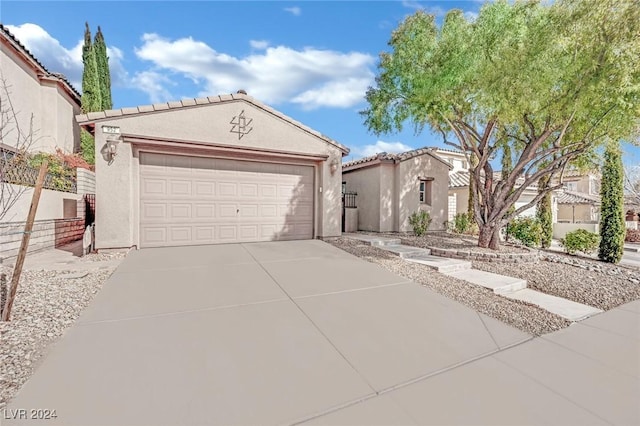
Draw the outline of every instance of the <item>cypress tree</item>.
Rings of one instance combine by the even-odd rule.
[[[83,113],[93,112],[100,110],[101,105],[99,85],[95,57],[95,53],[91,38],[91,34],[88,23],[85,23],[84,43],[82,51],[83,69],[81,107]],[[81,149],[82,157],[90,164],[95,164],[95,144],[94,139],[86,130],[81,129]]]
[[[622,154],[618,143],[611,142],[607,145],[604,157],[604,163],[602,169],[601,200],[600,235],[600,243],[598,256],[603,261],[613,263],[618,263],[622,258],[624,246],[625,227],[623,206],[624,200],[623,173]]]
[[[94,41],[94,48],[97,72],[99,84],[101,104],[100,110],[105,110],[112,109],[111,84],[106,44],[100,27],[99,25]]]
[[[551,192],[547,192],[539,201],[536,207],[536,216],[541,226],[542,231],[541,236],[541,246],[544,248],[550,248],[553,232],[551,197]],[[539,179],[538,186],[538,192],[544,192],[549,186],[550,180],[550,176],[544,176]]]
[[[83,66],[82,93],[81,104],[83,113],[101,111],[102,102],[100,96],[100,87],[97,64],[96,60],[95,49],[91,39],[91,34],[88,23],[86,23],[84,38],[84,43],[82,51]]]

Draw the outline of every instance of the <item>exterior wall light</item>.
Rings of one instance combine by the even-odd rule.
[[[120,136],[115,134],[110,134],[112,135],[107,136],[106,142],[100,151],[103,158],[110,166],[116,157],[118,144],[119,144],[121,140]]]
[[[330,164],[330,169],[331,175],[334,175],[338,168],[339,167],[339,163],[337,159],[335,158],[333,158]]]

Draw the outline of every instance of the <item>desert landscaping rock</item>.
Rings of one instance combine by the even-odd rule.
[[[571,322],[531,304],[506,299],[493,293],[491,290],[473,285],[461,280],[441,274],[424,265],[408,262],[388,252],[371,246],[364,242],[347,238],[336,238],[326,240],[337,247],[352,254],[371,262],[376,263],[397,274],[424,286],[480,312],[511,325],[521,330],[534,335],[541,335],[570,326]]]
[[[62,336],[67,328],[74,323],[84,309],[92,300],[115,268],[102,269],[97,268],[83,272],[66,271],[24,270],[21,276],[10,322],[0,322],[0,410],[4,407],[31,375],[51,345]],[[107,254],[90,254],[82,258],[82,262],[97,262],[124,258],[125,253],[109,253]],[[10,283],[13,269],[0,265],[0,273],[5,273]],[[73,275],[82,275],[86,272],[85,276],[69,279]]]
[[[516,264],[473,261],[473,267],[477,269],[528,280],[528,288],[601,309],[608,310],[634,300],[640,299],[640,272],[593,260],[558,254],[545,253],[540,261],[536,263],[522,263]]]

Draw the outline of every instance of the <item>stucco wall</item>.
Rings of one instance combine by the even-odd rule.
[[[573,205],[567,204],[558,204],[558,213],[557,218],[558,222],[578,223],[581,222],[592,222],[592,206],[585,204],[577,204]],[[574,207],[575,209],[575,215],[574,212]]]
[[[468,205],[469,195],[468,187],[461,188],[455,188],[449,189],[448,194],[456,194],[456,210],[453,215],[454,216],[459,213],[466,213],[468,209]]]
[[[82,196],[74,193],[69,193],[43,189],[41,193],[36,214],[36,220],[49,220],[65,218],[64,211],[64,199],[76,201],[82,199]],[[15,222],[22,222],[26,221],[28,214],[33,194],[34,188],[2,183],[13,191],[21,191],[21,195],[4,216],[0,222],[4,223]]]
[[[316,236],[323,238],[341,235],[341,176],[340,168],[332,175],[330,171],[330,163],[334,158],[340,163],[342,153],[338,148],[265,111],[243,101],[235,101],[227,103],[214,104],[141,114],[136,116],[118,116],[96,122],[96,248],[130,247],[139,245],[139,158],[131,144],[126,142],[118,144],[117,156],[109,166],[99,154],[106,141],[106,135],[102,131],[102,126],[118,126],[122,134],[243,147],[311,154],[328,155],[328,161],[315,161],[316,169],[315,189],[316,195]],[[252,130],[240,139],[237,133],[232,133],[230,121],[243,111],[246,119],[253,119],[251,124]],[[250,156],[241,159],[252,160]]]
[[[358,210],[358,230],[380,232],[380,167],[373,166],[354,170],[343,173],[342,180],[346,182],[346,187],[347,191],[357,191],[356,203]]]
[[[60,88],[55,78],[40,80],[33,69],[26,65],[23,60],[17,57],[4,43],[0,43],[0,62],[2,66],[2,74],[9,86],[10,98],[17,116],[18,124],[23,132],[29,132],[31,117],[33,117],[33,142],[29,148],[32,151],[55,152],[56,146],[66,152],[75,152],[79,147],[79,127],[75,120],[75,115],[80,113],[80,108],[65,91]],[[17,132],[13,131],[6,136],[4,143],[11,146],[15,146]]]
[[[583,229],[595,233],[599,233],[599,223],[553,223],[553,238],[556,239],[564,238],[568,232],[572,232],[579,229]]]
[[[408,220],[411,214],[419,210],[424,210],[430,213],[432,221],[429,230],[444,230],[444,223],[448,218],[448,178],[449,168],[443,163],[428,155],[421,155],[399,163],[397,190],[399,199],[398,220],[399,226],[398,231],[405,232],[413,230]],[[431,204],[420,203],[419,196],[419,186],[421,178],[433,178]]]

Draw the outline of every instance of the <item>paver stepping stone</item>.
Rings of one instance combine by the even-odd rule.
[[[527,281],[522,279],[506,276],[484,271],[473,269],[468,269],[449,273],[445,272],[448,275],[468,282],[492,289],[494,293],[502,295],[526,288],[527,286]]]
[[[523,289],[512,293],[502,294],[506,298],[528,302],[538,306],[548,311],[556,314],[571,321],[579,321],[599,313],[603,312],[603,310],[590,306],[578,303],[570,300],[529,289]]]

